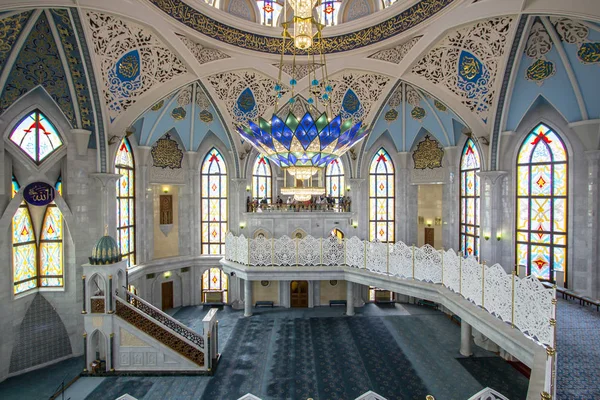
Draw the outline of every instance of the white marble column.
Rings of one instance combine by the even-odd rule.
[[[245,281],[244,279],[244,317],[248,317],[252,316],[252,281],[246,279]]]
[[[412,168],[410,152],[397,152],[398,161],[395,172],[395,209],[396,221],[395,225],[396,231],[395,238],[395,242],[402,241],[408,244],[416,244],[418,239],[418,186],[411,184],[410,168]]]
[[[355,315],[354,308],[354,283],[349,281],[346,281],[347,297],[346,295],[347,304],[347,308],[346,315],[349,316],[353,316]]]
[[[507,173],[506,171],[482,171],[477,174],[480,178],[481,195],[480,206],[480,260],[485,261],[489,266],[499,262],[510,273],[514,268],[514,262],[510,263],[503,262],[503,251],[504,243],[511,240],[512,234],[510,230],[511,225],[509,221],[504,221],[503,215],[504,205],[503,187]]]
[[[473,355],[471,346],[472,340],[471,338],[472,334],[472,327],[468,324],[461,320],[461,341],[460,354],[467,357]]]
[[[360,238],[368,238],[368,203],[369,199],[368,190],[365,179],[347,179],[347,184],[350,188],[350,192],[345,193],[351,198],[351,223],[356,222],[356,228],[352,228],[352,232],[345,233],[347,237],[357,236]],[[363,217],[359,221],[359,216]]]
[[[458,250],[460,245],[459,232],[459,179],[460,179],[458,166],[459,158],[457,154],[458,147],[448,147],[444,149],[445,153],[444,157],[448,160],[447,175],[442,190],[442,242],[445,249],[451,248]]]
[[[100,183],[100,191],[101,213],[99,221],[104,225],[107,226],[108,234],[117,240],[117,234],[116,227],[117,223],[116,218],[117,213],[116,190],[116,182],[123,176],[119,174],[99,173],[89,174]]]
[[[600,214],[598,209],[600,202],[599,178],[600,178],[600,150],[591,150],[586,152],[588,165],[587,184],[588,191],[587,208],[587,219],[588,230],[586,240],[589,253],[587,255],[584,268],[581,275],[591,278],[586,280],[588,282],[588,286],[585,291],[595,298],[600,298],[600,268],[598,268],[597,261],[600,256]],[[578,235],[577,230],[573,234]]]
[[[136,264],[144,263],[152,260],[154,256],[153,252],[154,246],[154,209],[152,188],[150,183],[149,170],[152,160],[150,156],[151,152],[151,147],[145,146],[137,146],[137,151],[136,186],[136,193],[140,194],[136,198],[136,224],[138,228],[136,231],[137,240],[136,241],[137,249],[136,253],[137,257]]]

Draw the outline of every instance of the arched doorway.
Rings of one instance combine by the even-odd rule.
[[[292,281],[290,284],[290,300],[291,307],[302,308],[308,308],[308,281]]]

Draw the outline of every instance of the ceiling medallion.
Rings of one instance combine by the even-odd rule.
[[[294,113],[297,99],[302,97],[295,94],[296,80],[295,68],[292,69],[292,78],[289,83],[291,87],[291,99],[279,110],[278,103],[285,93],[281,79],[284,66],[283,62],[285,50],[283,45],[279,68],[279,78],[274,87],[275,97],[275,111],[271,117],[259,117],[257,122],[249,119],[247,124],[237,126],[238,133],[262,154],[284,170],[284,186],[281,192],[285,195],[293,195],[296,201],[308,201],[314,195],[321,195],[326,192],[323,182],[325,166],[341,156],[357,143],[365,138],[369,131],[357,117],[360,106],[360,101],[353,90],[348,89],[341,108],[350,117],[345,119],[339,114],[333,116],[331,100],[333,89],[327,74],[326,61],[321,46],[314,46],[315,40],[320,41],[323,25],[314,20],[314,9],[318,0],[292,0],[288,3],[293,9],[293,17],[283,24],[283,41],[290,40],[296,48],[309,53],[308,62],[311,66],[308,70],[309,94],[304,115]],[[316,59],[325,68],[314,68]],[[296,66],[296,56],[294,55],[292,65]],[[284,20],[287,12],[284,8]]]

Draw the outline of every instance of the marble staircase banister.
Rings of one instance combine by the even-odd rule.
[[[202,349],[204,349],[204,337],[195,332],[180,322],[170,316],[166,313],[131,292],[126,291],[127,296],[134,299],[136,302],[129,303],[139,311],[181,336],[185,338]]]
[[[164,345],[201,367],[205,367],[205,352],[200,346],[184,336],[161,323],[119,297],[115,297],[116,303],[116,311],[115,315],[132,326],[157,340]]]

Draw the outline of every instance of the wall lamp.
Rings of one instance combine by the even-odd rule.
[[[351,223],[352,227],[356,229],[358,226],[358,221],[354,220]]]
[[[489,234],[485,234],[484,237],[484,238],[487,242],[490,238]]]
[[[171,277],[171,271],[168,271],[164,273],[164,278],[167,279]]]
[[[249,192],[250,192],[251,188],[249,185],[247,186],[246,187],[246,191]]]
[[[497,233],[496,238],[497,241],[500,241],[502,237],[501,233]]]
[[[240,229],[244,229],[246,227],[246,223],[244,222],[240,222],[240,223],[239,225]]]

